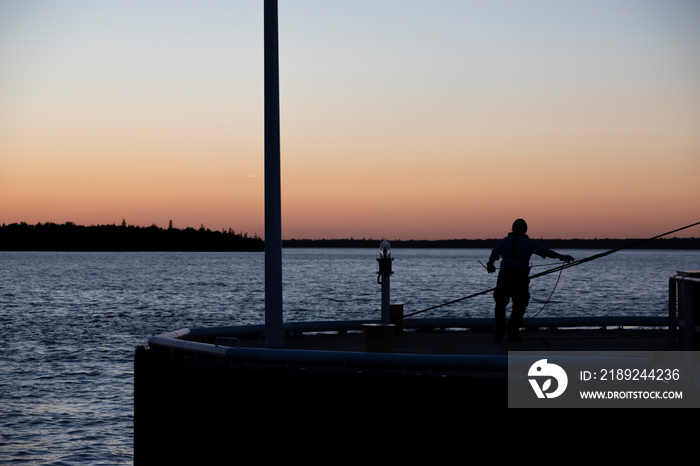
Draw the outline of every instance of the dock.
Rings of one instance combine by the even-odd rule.
[[[234,328],[186,330],[152,338],[148,347],[137,347],[135,358],[135,463],[140,464],[162,464],[185,459],[196,462],[221,460],[231,453],[228,446],[230,439],[267,429],[270,418],[281,417],[287,420],[315,419],[344,430],[351,429],[360,416],[377,417],[372,422],[409,423],[466,419],[485,408],[492,413],[508,407],[507,383],[508,353],[512,351],[598,351],[622,349],[632,351],[666,351],[673,345],[668,328],[653,326],[647,327],[604,326],[593,328],[551,329],[545,327],[522,329],[523,342],[495,341],[489,328],[426,327],[405,329],[391,336],[391,349],[382,341],[373,350],[363,330],[342,329],[333,331],[290,331],[284,336],[285,348],[265,348],[264,337],[254,334],[233,336]]]
[[[669,312],[667,317],[621,316],[565,318],[536,318],[522,323],[520,343],[494,339],[493,318],[399,319],[387,324],[380,321],[286,322],[283,327],[283,345],[271,348],[265,338],[265,324],[185,329],[151,337],[146,345],[135,348],[135,436],[134,447],[136,463],[159,464],[186,459],[193,461],[219,460],[231,454],[228,445],[234,428],[237,435],[268,427],[269,418],[310,419],[344,418],[359,413],[390,413],[391,423],[441,421],[472,416],[476,410],[508,408],[509,359],[514,352],[530,352],[547,356],[566,352],[595,353],[624,352],[686,352],[691,355],[700,348],[699,300],[694,298],[700,287],[698,272],[678,274],[669,281]]]

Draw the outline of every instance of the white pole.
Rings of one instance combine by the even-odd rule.
[[[264,0],[264,38],[265,152],[265,320],[265,346],[275,348],[283,347],[282,276],[280,158],[279,78],[278,39],[278,0]]]

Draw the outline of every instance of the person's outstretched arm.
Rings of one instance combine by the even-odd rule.
[[[554,258],[558,259],[567,263],[574,261],[573,257],[569,255],[563,255],[554,251],[550,251],[550,252],[547,257]]]

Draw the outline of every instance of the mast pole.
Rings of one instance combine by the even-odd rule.
[[[273,348],[283,347],[282,276],[281,207],[280,132],[279,97],[278,0],[264,0],[264,56],[265,166],[265,302],[265,346]]]

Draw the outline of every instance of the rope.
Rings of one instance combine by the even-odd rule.
[[[567,268],[576,266],[612,254],[621,250],[633,247],[649,241],[699,225],[700,221],[695,223],[679,228],[648,238],[644,239],[616,248],[582,259],[558,266],[540,273],[530,276],[530,280],[555,272],[560,272]],[[452,304],[494,291],[496,287],[476,293],[425,309],[404,315],[404,318],[409,317],[438,308]],[[549,297],[545,304],[549,303]],[[559,279],[556,280],[558,284]]]
[[[544,309],[551,299],[556,288],[560,280],[561,276],[562,270],[560,270],[559,273],[557,280],[549,296],[545,302],[544,303],[541,309],[526,321],[527,322],[528,322],[541,313]]]

